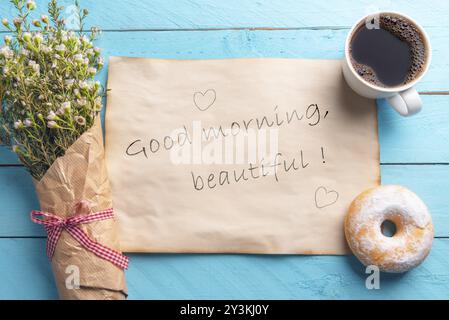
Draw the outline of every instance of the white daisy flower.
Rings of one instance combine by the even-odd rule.
[[[86,119],[84,117],[80,116],[75,116],[74,119],[77,124],[81,126],[87,125],[86,124]]]

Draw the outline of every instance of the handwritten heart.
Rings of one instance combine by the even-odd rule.
[[[337,191],[333,190],[328,190],[323,186],[321,186],[315,190],[315,203],[317,208],[321,209],[332,205],[336,203],[339,197],[339,195]]]
[[[195,92],[193,98],[194,103],[197,108],[201,111],[205,111],[207,110],[215,103],[216,99],[216,91],[213,89],[208,89],[208,90],[203,93],[204,92]]]

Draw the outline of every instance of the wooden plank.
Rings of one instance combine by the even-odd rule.
[[[247,28],[311,28],[324,26],[333,27],[349,27],[362,16],[370,12],[381,10],[390,10],[399,11],[409,15],[425,26],[449,26],[449,5],[447,1],[441,0],[415,1],[399,0],[391,1],[379,0],[375,1],[369,0],[354,1],[348,0],[335,0],[331,2],[323,0],[310,1],[304,0],[264,0],[256,2],[252,0],[229,0],[225,1],[213,0],[178,0],[174,1],[158,0],[145,1],[123,0],[119,1],[101,0],[81,1],[82,5],[90,10],[91,14],[87,22],[87,26],[98,25],[105,30],[154,29],[159,30],[172,29]],[[15,13],[9,1],[1,1],[0,11],[4,16],[12,18]],[[66,14],[68,22],[72,21],[71,17],[73,0],[58,0],[67,7]],[[48,0],[38,0],[38,13],[45,11]]]
[[[18,164],[19,162],[16,155],[12,152],[6,146],[2,145],[0,145],[0,165],[11,164]]]
[[[5,276],[0,286],[0,299],[53,299],[57,298],[57,293],[50,265],[45,253],[45,239],[0,239],[0,270]]]
[[[449,255],[449,239],[436,239],[429,257],[419,267],[404,274],[380,274],[380,290],[368,290],[365,286],[365,268],[352,256],[272,256],[250,255],[194,255],[132,254],[130,267],[126,274],[131,299],[388,299],[449,299]],[[55,289],[50,267],[45,255],[45,239],[0,239],[0,271],[7,276],[1,282],[0,299],[57,299],[57,293]]]
[[[0,167],[0,231],[0,237],[9,237],[46,236],[41,226],[35,224],[30,221],[30,214],[31,210],[39,209],[39,205],[31,177],[23,167]]]
[[[343,43],[345,34],[345,30],[292,30],[288,31],[245,31],[183,32],[110,32],[103,34],[98,46],[103,47],[105,56],[115,55],[180,59],[197,59],[251,57],[269,57],[338,59],[342,57]],[[413,118],[400,118],[383,104],[379,114],[381,142],[381,162],[447,162],[449,151],[445,146],[449,136],[449,129],[443,120],[447,114],[446,104],[449,96],[426,96],[422,97],[426,106],[422,114]],[[434,60],[429,75],[418,86],[419,91],[438,91],[449,89],[449,63],[444,54],[449,49],[448,32],[442,29],[436,29],[432,36],[436,38],[434,49]],[[4,148],[0,147],[0,164],[17,163],[14,156]],[[106,69],[98,77],[105,84],[107,74]],[[395,131],[399,136],[392,135]],[[432,145],[426,142],[432,140]]]
[[[449,99],[449,95],[422,95],[424,106],[423,110],[418,114],[414,116],[405,118],[396,113],[388,104],[385,100],[378,102],[378,119],[380,151],[380,158],[382,163],[449,163],[449,127],[446,122],[449,116],[449,108],[448,110]]]
[[[449,190],[449,166],[439,165],[397,165],[393,166],[381,166],[382,179],[382,183],[387,184],[399,184],[408,187],[419,195],[427,204],[432,214],[437,236],[443,237],[449,237],[449,214],[447,209],[449,206],[449,199],[447,196],[447,190]],[[0,237],[10,237],[19,236],[23,237],[38,236],[44,236],[44,233],[40,227],[29,221],[29,212],[34,209],[38,209],[39,207],[37,199],[31,179],[24,168],[16,167],[0,167]]]
[[[447,196],[447,183],[449,188],[449,182],[445,182],[449,179],[449,165],[383,165],[381,168],[381,176],[382,184],[396,184],[403,185],[417,194],[427,205],[432,215],[436,236],[440,236],[449,237],[449,213],[447,209],[449,208],[449,200]]]

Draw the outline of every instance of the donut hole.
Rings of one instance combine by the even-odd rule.
[[[397,228],[396,223],[390,220],[386,220],[384,221],[383,221],[380,228],[381,228],[381,233],[386,237],[393,237],[397,232]]]

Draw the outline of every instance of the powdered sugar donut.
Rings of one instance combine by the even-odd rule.
[[[345,235],[350,247],[353,252],[364,265],[377,265],[381,271],[390,272],[404,272],[420,264],[427,256],[430,251],[434,234],[431,216],[426,206],[418,196],[404,187],[392,185],[388,185],[370,189],[362,193],[352,202],[345,220]],[[385,236],[380,228],[385,221],[391,221],[396,227],[396,233],[391,237]]]

